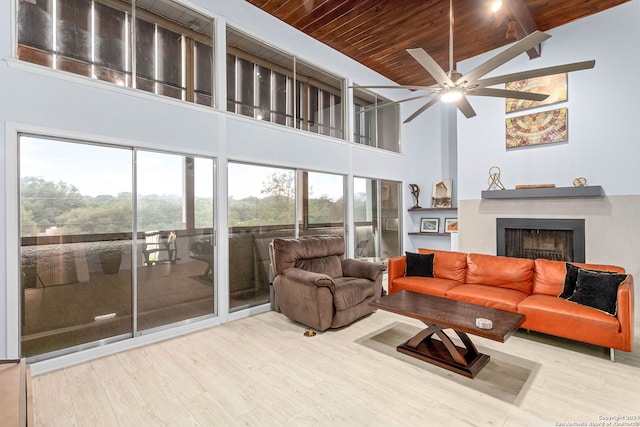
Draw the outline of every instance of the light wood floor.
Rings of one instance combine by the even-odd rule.
[[[379,311],[345,328],[321,333],[311,338],[303,337],[304,328],[274,311],[39,376],[33,379],[36,426],[231,426],[241,425],[292,426],[456,426],[460,425],[525,426],[557,426],[564,422],[597,423],[610,416],[640,417],[640,352],[637,341],[634,353],[617,352],[616,364],[608,361],[608,350],[538,335],[519,332],[503,344],[472,337],[479,349],[492,356],[489,364],[473,381],[396,352],[387,342],[397,331],[418,329],[421,323],[393,314]]]

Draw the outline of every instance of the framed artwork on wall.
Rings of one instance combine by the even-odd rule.
[[[505,120],[506,134],[506,149],[525,147],[535,145],[563,142],[568,140],[568,131],[567,120],[568,110],[566,107],[558,109],[508,118]]]
[[[444,229],[445,233],[457,233],[458,231],[458,218],[445,218],[445,222]]]
[[[505,84],[505,89],[526,92],[548,94],[548,98],[542,101],[535,101],[507,98],[505,101],[505,109],[506,113],[515,112],[540,106],[553,104],[567,100],[567,73],[562,73],[553,75],[539,77],[509,82]]]
[[[423,233],[437,233],[439,229],[439,218],[421,218],[420,228],[420,232]]]
[[[432,208],[451,208],[452,204],[452,179],[447,180],[433,181],[432,196]]]

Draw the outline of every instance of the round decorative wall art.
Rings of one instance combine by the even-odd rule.
[[[561,108],[559,109],[509,118],[506,119],[506,149],[567,141],[568,137],[567,120],[567,108]]]

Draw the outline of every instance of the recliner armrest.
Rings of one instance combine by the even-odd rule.
[[[386,266],[380,263],[369,262],[350,259],[344,259],[342,262],[343,276],[350,277],[364,278],[375,282],[382,273],[386,270]]]
[[[335,284],[332,278],[325,274],[312,272],[296,268],[288,268],[283,271],[282,276],[289,281],[301,283],[307,285],[324,287],[328,287],[333,294],[336,285]]]

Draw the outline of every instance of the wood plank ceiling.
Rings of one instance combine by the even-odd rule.
[[[449,70],[449,1],[443,0],[246,0],[252,4],[303,32],[400,84],[413,85],[429,85],[434,82],[424,69],[406,52],[407,48],[423,47],[445,70]],[[497,14],[490,11],[490,0],[454,0],[454,63],[514,42],[514,38],[506,38],[509,21],[518,23],[529,18],[533,18],[529,32],[535,29],[545,31],[624,3],[629,0],[503,0],[503,8]],[[518,37],[522,36],[522,29],[518,26]]]

